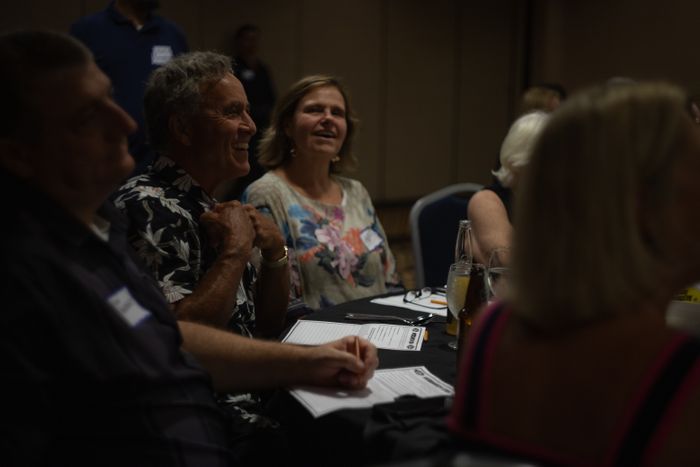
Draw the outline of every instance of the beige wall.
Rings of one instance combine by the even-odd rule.
[[[201,0],[163,0],[161,13],[179,24],[187,34],[191,47],[229,51],[231,36],[237,25],[251,21],[262,28],[262,55],[271,67],[278,89],[282,91],[299,78],[309,73],[329,73],[341,76],[348,86],[361,124],[356,144],[360,167],[354,176],[362,181],[377,200],[411,200],[448,184],[463,181],[486,181],[508,121],[513,91],[513,7],[518,0],[493,0],[488,7],[467,6],[481,3],[456,0],[337,0],[333,2],[317,0],[265,0],[249,1]],[[101,9],[106,2],[99,0],[28,0],[0,20],[2,29],[15,26],[41,26],[66,30],[75,17]]]
[[[696,56],[699,30],[697,24],[700,17],[700,2],[685,0],[668,0],[661,2],[654,0],[574,0],[570,1],[550,0],[535,0],[533,20],[534,41],[533,54],[533,80],[557,79],[573,90],[605,80],[613,76],[625,76],[637,79],[663,79],[673,81],[696,93],[700,91],[700,61]]]
[[[164,6],[163,13],[184,25],[195,47],[226,49],[231,32],[242,23],[253,22],[263,29],[261,56],[270,64],[280,93],[304,74],[327,73],[341,76],[349,88],[355,110],[361,121],[355,148],[361,165],[354,176],[362,181],[377,200],[411,200],[448,184],[463,181],[486,182],[508,120],[514,92],[512,85],[515,14],[513,8],[517,0],[495,0],[487,7],[468,7],[460,0],[338,0],[332,3],[318,0],[268,0],[253,2],[210,1],[200,3],[199,24],[186,24],[187,19],[178,20],[176,8],[170,13]],[[197,29],[200,24],[208,24],[204,32]]]
[[[450,183],[465,181],[486,182],[524,82],[559,81],[571,90],[618,75],[640,78],[666,78],[700,92],[700,64],[693,55],[697,32],[694,22],[700,15],[700,3],[683,0],[493,0],[487,3],[470,0],[337,0],[332,2],[316,0],[162,0],[162,14],[181,25],[194,49],[214,49],[229,52],[232,32],[241,24],[250,21],[262,27],[262,56],[270,66],[280,92],[306,73],[332,73],[343,77],[349,88],[356,111],[362,122],[356,145],[361,166],[356,175],[379,201],[411,200]],[[2,6],[1,30],[22,26],[49,27],[66,30],[75,18],[102,8],[106,0],[27,0]]]

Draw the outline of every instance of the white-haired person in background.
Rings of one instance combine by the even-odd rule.
[[[497,247],[510,247],[512,234],[513,199],[522,168],[527,165],[534,142],[548,119],[548,114],[540,111],[521,116],[511,126],[502,144],[500,152],[500,159],[501,167],[496,171],[492,172],[495,177],[495,182],[473,195],[468,204],[467,214],[472,223],[474,237],[474,257],[477,262],[487,264],[491,251]]]

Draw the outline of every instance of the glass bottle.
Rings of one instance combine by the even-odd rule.
[[[486,302],[485,273],[485,268],[483,264],[473,263],[471,270],[471,278],[465,299],[464,306],[459,313],[458,350],[458,366],[461,356],[465,351],[467,344],[469,332],[473,321],[477,313]]]
[[[455,253],[454,262],[463,262],[470,263],[473,261],[472,242],[472,233],[471,220],[460,220],[458,230],[455,246]]]
[[[454,263],[466,263],[469,269],[473,260],[472,247],[472,238],[471,221],[465,219],[459,221],[458,230],[455,245]],[[449,335],[457,335],[458,331],[458,321],[448,312],[446,319],[446,333]]]

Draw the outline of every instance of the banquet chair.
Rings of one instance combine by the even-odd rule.
[[[466,182],[450,185],[425,196],[415,202],[409,214],[409,220],[414,257],[416,288],[431,287],[441,287],[445,285],[449,266],[454,261],[454,249],[458,228],[458,221],[467,217],[467,205],[471,196],[483,187],[479,184]]]

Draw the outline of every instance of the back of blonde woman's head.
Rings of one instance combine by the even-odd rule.
[[[500,155],[500,159],[501,167],[496,171],[492,172],[502,185],[506,187],[514,187],[517,182],[519,174],[522,169],[528,162],[535,142],[546,122],[548,118],[548,114],[541,112],[533,112],[520,117],[511,126],[501,146]]]
[[[627,310],[632,313],[652,293],[670,241],[661,228],[650,227],[649,219],[654,219],[657,226],[663,226],[668,213],[671,172],[683,142],[684,94],[678,87],[661,83],[641,83],[627,86],[602,87],[589,90],[570,99],[551,118],[535,145],[530,162],[523,175],[516,202],[515,244],[516,311],[524,318],[542,329],[555,330],[569,328]]]

